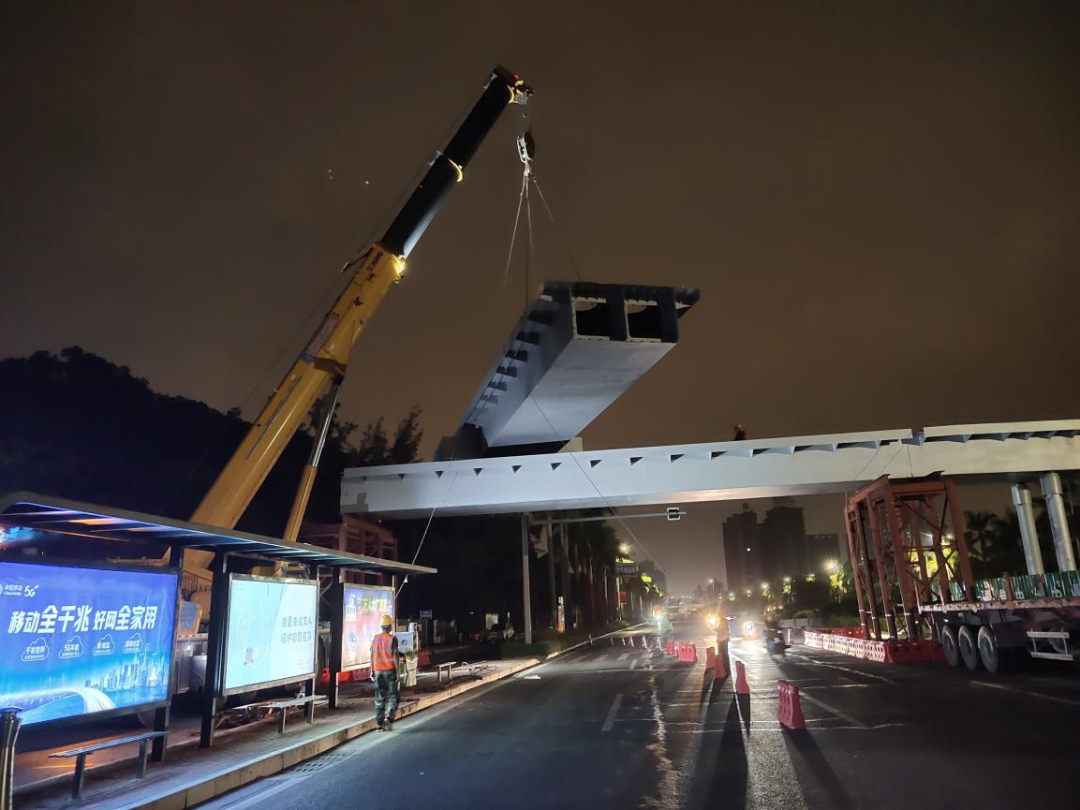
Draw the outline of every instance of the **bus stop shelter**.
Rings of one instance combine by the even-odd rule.
[[[189,549],[213,553],[213,574],[200,745],[208,748],[213,742],[214,718],[225,698],[226,642],[231,576],[261,562],[289,566],[312,582],[329,581],[329,587],[317,589],[329,604],[330,646],[328,657],[331,708],[336,707],[338,678],[342,665],[343,605],[344,571],[391,573],[394,577],[436,573],[435,569],[265,536],[197,524],[130,511],[21,492],[0,497],[0,561],[62,566],[91,566],[122,558],[126,565],[175,573],[178,620],[184,555]],[[169,704],[176,690],[177,668],[170,657],[169,700],[155,709],[155,731],[168,731]],[[154,741],[153,759],[163,760],[166,748],[164,737]],[[292,680],[295,684],[309,679],[313,695],[319,672]],[[98,542],[115,543],[118,554],[104,554]],[[318,631],[313,642],[317,655]]]

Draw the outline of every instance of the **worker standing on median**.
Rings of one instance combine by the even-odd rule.
[[[393,618],[386,614],[381,621],[381,632],[373,638],[371,646],[371,663],[372,675],[375,685],[375,701],[376,723],[379,730],[391,730],[398,703],[398,643],[393,631]]]

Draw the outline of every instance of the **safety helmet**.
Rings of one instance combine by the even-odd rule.
[[[393,618],[389,615],[384,615],[381,620],[381,627],[388,628],[393,626]]]

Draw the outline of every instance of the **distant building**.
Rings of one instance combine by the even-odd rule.
[[[723,524],[723,537],[728,587],[739,592],[749,588],[758,591],[765,581],[775,588],[787,577],[798,577],[810,572],[823,572],[826,561],[840,560],[839,536],[835,534],[806,534],[804,510],[788,498],[774,498],[761,523],[748,503],[743,503],[743,511],[730,516]]]
[[[722,531],[724,547],[727,587],[739,590],[754,587],[760,582],[760,570],[758,545],[759,537],[759,527],[756,512],[750,509],[749,503],[743,503],[743,511],[730,516],[724,522]]]
[[[775,498],[773,507],[767,511],[759,532],[761,542],[762,580],[775,584],[787,576],[795,576],[807,570],[805,521],[803,509],[796,506],[790,498]]]

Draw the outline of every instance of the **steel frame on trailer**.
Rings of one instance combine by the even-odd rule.
[[[920,607],[935,602],[946,603],[949,598],[949,584],[954,581],[962,584],[967,600],[974,601],[973,580],[962,515],[953,482],[936,475],[920,479],[893,481],[884,475],[848,497],[845,525],[854,583],[864,638],[882,639],[881,618],[885,621],[887,636],[893,640],[901,638],[901,629],[910,641],[921,637]],[[932,557],[937,565],[928,565],[928,557]]]

